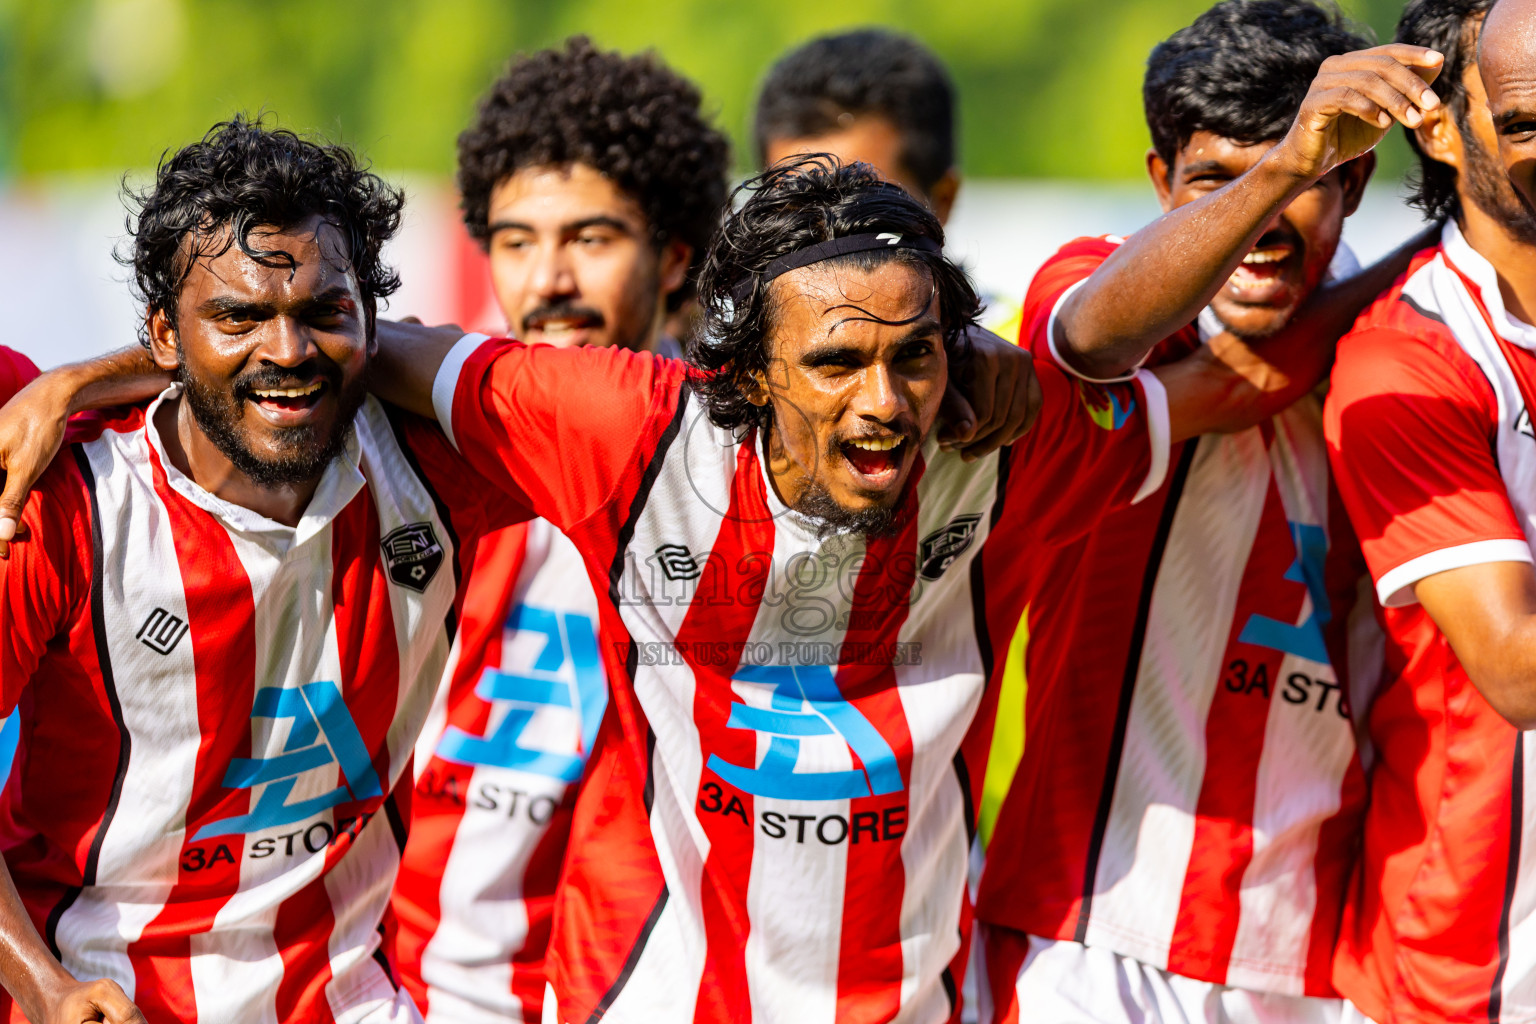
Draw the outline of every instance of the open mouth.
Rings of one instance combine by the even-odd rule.
[[[532,317],[526,320],[524,329],[527,336],[537,332],[545,342],[559,346],[572,344],[584,340],[587,334],[601,327],[602,323],[601,318],[589,316],[573,316],[569,317]]]
[[[1285,287],[1287,274],[1298,252],[1297,247],[1289,242],[1266,243],[1261,239],[1260,244],[1248,253],[1229,279],[1228,285],[1242,301],[1261,303],[1272,299]]]
[[[301,418],[319,403],[325,392],[325,381],[317,379],[306,384],[279,388],[251,388],[247,394],[248,400],[271,419],[281,423]]]
[[[857,477],[870,489],[884,489],[895,483],[906,452],[907,438],[901,434],[887,437],[873,438],[861,438],[840,442],[839,449]]]

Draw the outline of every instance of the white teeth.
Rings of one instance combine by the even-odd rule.
[[[320,390],[321,384],[318,380],[309,385],[299,388],[275,389],[255,390],[251,393],[260,398],[278,398],[282,397],[291,398],[303,397],[314,393]]]
[[[1251,252],[1245,256],[1242,262],[1248,265],[1273,263],[1282,261],[1290,255],[1290,251],[1286,248],[1276,250],[1258,250]]]
[[[893,450],[904,442],[904,437],[899,436],[890,438],[870,439],[858,439],[848,442],[857,447],[867,450],[880,452]]]

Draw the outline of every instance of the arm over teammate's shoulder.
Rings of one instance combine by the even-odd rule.
[[[676,430],[687,369],[683,363],[610,347],[562,349],[470,336],[460,341],[444,359],[433,386],[433,408],[449,440],[482,473],[527,508],[565,529],[589,517],[612,495],[626,477],[643,473],[651,449],[668,429]]]

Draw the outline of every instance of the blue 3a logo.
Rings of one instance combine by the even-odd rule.
[[[446,761],[468,765],[485,765],[536,773],[571,783],[580,779],[585,759],[573,753],[552,751],[524,745],[522,735],[540,707],[568,708],[580,715],[582,745],[589,749],[602,719],[607,699],[606,678],[602,669],[592,620],[584,614],[517,605],[508,616],[507,630],[542,637],[542,645],[528,670],[517,672],[486,669],[476,686],[476,695],[505,709],[504,716],[486,736],[477,736],[453,725],[447,728],[436,752]]]
[[[367,748],[335,682],[319,681],[294,688],[266,687],[256,691],[251,717],[293,721],[285,743],[277,755],[269,758],[233,758],[222,784],[231,789],[265,786],[249,813],[205,824],[193,835],[193,841],[223,835],[248,833],[297,823],[344,802],[381,798],[383,794]],[[332,790],[315,797],[288,802],[296,781],[305,773],[332,765],[339,765],[343,782]]]
[[[770,737],[768,749],[760,764],[750,767],[735,765],[712,753],[707,766],[721,778],[738,789],[758,796],[804,800],[836,800],[898,792],[904,787],[899,766],[890,745],[857,708],[842,698],[830,666],[742,666],[733,679],[773,686],[770,709],[733,702],[727,727],[752,730]],[[794,771],[804,739],[839,735],[862,765],[862,769],[809,772]]]
[[[1296,559],[1283,577],[1287,580],[1304,583],[1311,598],[1312,612],[1299,626],[1256,614],[1251,615],[1239,637],[1240,642],[1267,647],[1323,664],[1330,663],[1321,627],[1331,620],[1331,607],[1324,579],[1324,570],[1327,552],[1327,538],[1322,526],[1291,522],[1290,526],[1297,554]]]

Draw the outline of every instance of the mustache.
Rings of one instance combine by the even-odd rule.
[[[604,318],[601,312],[592,307],[580,305],[569,301],[540,306],[523,316],[521,321],[522,331],[527,332],[549,320],[578,320],[589,321],[593,327],[604,327]]]
[[[230,388],[233,398],[237,401],[243,401],[259,390],[303,387],[317,380],[339,390],[341,382],[341,374],[339,368],[332,366],[323,366],[316,360],[311,360],[292,368],[265,366],[243,373],[232,382]]]

